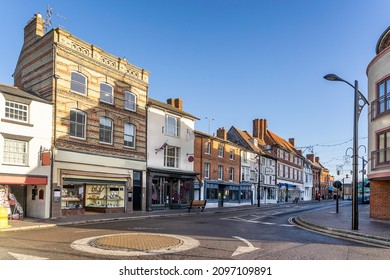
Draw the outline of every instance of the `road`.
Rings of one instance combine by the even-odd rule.
[[[153,260],[212,260],[216,259],[227,260],[377,260],[390,259],[390,250],[383,249],[322,235],[301,229],[289,223],[289,218],[305,211],[320,210],[316,204],[290,204],[277,207],[254,208],[246,211],[211,213],[201,212],[197,215],[189,215],[106,222],[94,224],[67,226],[16,232],[2,232],[0,236],[0,259],[4,260],[21,259],[80,260],[116,260],[120,259]],[[86,252],[74,249],[71,244],[76,241],[82,239],[108,235],[122,235],[127,233],[150,234],[166,234],[186,237],[196,241],[197,245],[183,251],[171,252],[161,254],[143,255],[112,255],[108,253],[104,255]],[[329,206],[325,206],[321,211],[329,211]]]

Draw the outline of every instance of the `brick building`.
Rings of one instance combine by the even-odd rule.
[[[279,202],[284,202],[291,201],[296,198],[300,198],[304,192],[303,181],[303,157],[300,151],[295,148],[295,139],[291,138],[287,141],[268,129],[267,120],[265,119],[255,119],[253,122],[253,136],[259,139],[272,148],[272,153],[277,159],[277,182],[279,189],[278,198]]]
[[[83,213],[87,211],[109,212],[145,210],[146,164],[146,107],[149,74],[146,70],[136,67],[124,59],[111,55],[95,45],[89,44],[60,28],[53,29],[44,34],[44,21],[39,13],[28,22],[24,30],[24,41],[14,74],[14,84],[25,90],[37,92],[42,98],[53,103],[52,160],[51,194],[52,198],[51,216]]]
[[[227,132],[225,128],[218,128],[216,137],[199,131],[195,131],[195,143],[194,154],[195,158],[194,165],[194,171],[199,174],[195,183],[194,190],[195,188],[194,198],[207,200],[207,206],[214,207],[235,206],[245,204],[251,204],[252,198],[251,185],[240,186],[240,173],[241,151],[239,146],[227,140]]]

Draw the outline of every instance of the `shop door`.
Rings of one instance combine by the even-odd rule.
[[[141,211],[142,209],[142,172],[138,171],[134,171],[133,174],[133,211]]]
[[[224,188],[223,186],[219,186],[218,191],[218,207],[223,207],[224,201]]]
[[[133,210],[136,211],[141,211],[142,209],[142,187],[138,186],[134,186],[133,191]]]

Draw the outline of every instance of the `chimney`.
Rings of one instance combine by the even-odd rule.
[[[167,100],[167,104],[168,104],[180,110],[184,109],[183,108],[183,102],[181,98],[170,98],[168,99]]]
[[[42,37],[44,34],[44,21],[42,18],[41,14],[37,13],[39,14],[35,14],[33,18],[28,22],[24,29],[24,45],[30,41]]]
[[[225,128],[223,126],[222,128],[218,128],[217,133],[217,137],[223,139],[223,140],[227,140],[227,132]]]
[[[307,154],[306,157],[307,159],[314,163],[314,154]]]
[[[320,163],[320,158],[319,157],[315,157],[315,162]]]
[[[183,108],[183,102],[181,98],[175,98],[174,101],[174,106],[180,110],[184,109]]]
[[[253,137],[258,138],[264,141],[264,139],[267,129],[267,120],[265,119],[256,119],[254,120],[253,121]]]
[[[294,147],[295,147],[295,138],[289,138],[289,140],[288,140],[290,144]]]

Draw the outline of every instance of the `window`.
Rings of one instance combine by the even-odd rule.
[[[230,152],[230,160],[234,160],[234,149],[231,149]]]
[[[179,166],[179,150],[181,150],[177,147],[171,146],[167,146],[164,150],[164,165],[165,167],[169,167],[178,168]]]
[[[129,147],[134,148],[135,146],[135,134],[136,130],[134,125],[127,123],[126,123],[124,127],[124,145],[125,147]]]
[[[86,114],[83,112],[76,110],[71,110],[70,113],[70,133],[69,131],[70,136],[78,138],[85,139],[86,137]]]
[[[241,171],[242,169],[241,180],[244,182],[248,182],[250,179],[249,173],[251,173],[250,170],[250,168],[246,166],[242,166],[242,167]]]
[[[101,83],[100,86],[100,99],[101,101],[106,103],[113,104],[114,99],[113,98],[113,87],[110,85],[106,83]]]
[[[166,115],[165,120],[165,134],[176,137],[179,136],[179,119],[170,115]]]
[[[71,91],[73,91],[81,94],[86,95],[87,91],[87,78],[83,75],[77,72],[71,72]]]
[[[219,165],[218,168],[218,180],[223,180],[223,166]]]
[[[28,122],[28,105],[23,104],[10,101],[6,101],[5,104],[5,118],[18,121],[24,122]]]
[[[229,169],[229,179],[230,181],[234,181],[234,169],[235,168],[231,167]]]
[[[28,144],[26,141],[22,141],[11,139],[4,139],[4,150],[3,161],[7,164],[22,165],[26,166],[28,163]]]
[[[205,143],[205,154],[211,154],[211,142],[209,141]]]
[[[210,163],[205,163],[204,166],[204,178],[210,178]]]
[[[126,91],[125,92],[125,109],[132,111],[136,111],[136,95],[130,92]]]
[[[379,151],[377,159],[377,163],[379,164],[388,163],[390,162],[390,131],[388,131],[378,134],[378,145]]]
[[[224,155],[224,146],[221,144],[219,144],[218,149],[218,157],[222,158]]]
[[[99,127],[100,131],[99,136],[99,141],[103,143],[107,143],[112,144],[113,128],[113,124],[111,120],[107,118],[103,117],[100,118],[100,123]]]

